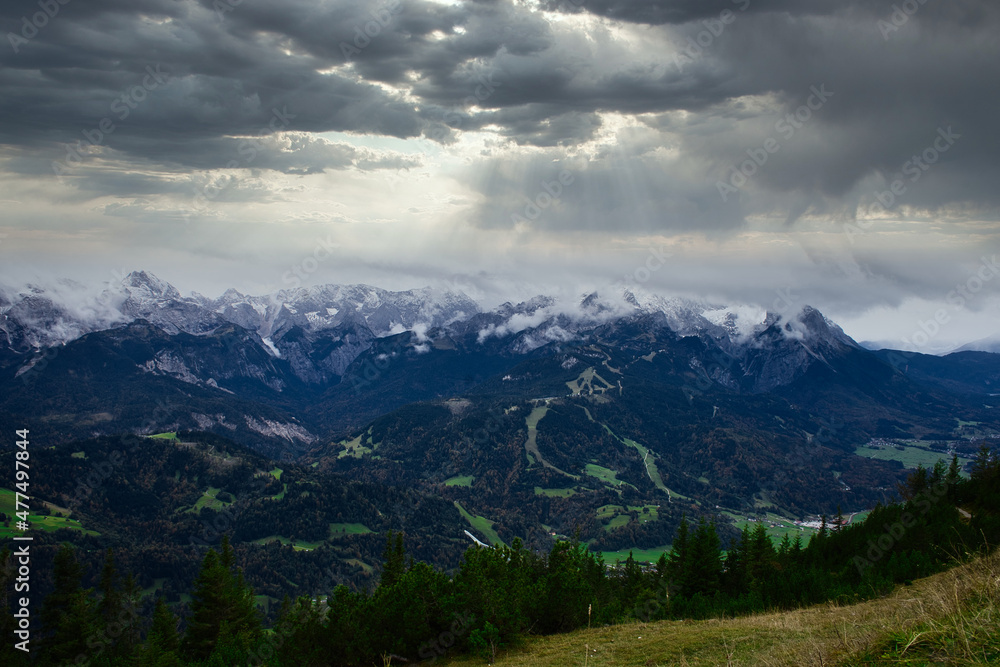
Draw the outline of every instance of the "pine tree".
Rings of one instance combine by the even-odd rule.
[[[40,612],[43,634],[42,661],[47,664],[60,664],[76,661],[79,656],[93,653],[87,642],[94,639],[96,621],[94,609],[87,592],[81,586],[83,569],[70,546],[62,545],[56,555],[53,564],[54,590],[45,598]]]
[[[112,549],[107,548],[100,581],[100,589],[102,596],[97,609],[99,615],[106,627],[117,620],[122,607],[122,596],[117,587],[118,574]]]
[[[748,525],[742,529],[740,538],[732,543],[726,558],[725,577],[727,588],[730,594],[736,596],[745,590],[747,571],[747,559],[751,541],[751,534]]]
[[[701,518],[697,527],[691,539],[690,550],[690,557],[687,563],[687,574],[684,578],[688,596],[700,593],[710,596],[720,590],[723,571],[723,565],[721,557],[721,544],[718,536],[714,519],[707,523]]]
[[[634,558],[631,550],[622,570],[622,583],[623,601],[626,606],[631,602],[638,599],[644,578],[641,568]]]
[[[142,605],[142,591],[131,572],[125,578],[121,590],[121,611],[118,621],[120,625],[120,634],[118,638],[119,654],[124,655],[131,655],[139,644],[141,619],[140,614],[140,609]]]
[[[145,667],[178,667],[182,664],[178,656],[180,648],[180,637],[177,630],[178,620],[174,614],[170,611],[162,597],[158,597],[154,609],[151,627],[147,636],[145,645],[140,655],[140,666]]]
[[[778,548],[778,554],[783,563],[786,561],[791,551],[791,541],[788,534],[786,532],[783,536]]]
[[[689,556],[689,525],[686,518],[682,516],[668,561],[669,589],[671,595],[682,595],[686,594]]]
[[[272,649],[277,653],[280,648],[281,664],[296,665],[312,665],[329,664],[331,655],[337,655],[342,662],[351,662],[352,657],[331,643],[331,628],[326,624],[328,609],[327,602],[317,603],[306,597],[302,597],[294,601],[285,595],[277,621],[274,626],[275,638]],[[330,624],[342,630],[348,619],[337,617]]]
[[[984,443],[980,447],[973,462],[971,478],[977,482],[989,477],[996,468],[998,463],[997,458],[993,456],[992,452],[989,446]]]
[[[390,587],[399,581],[402,577],[406,570],[405,551],[402,532],[396,533],[394,538],[393,532],[389,531],[383,555],[383,569],[380,581],[380,586]]]
[[[665,552],[662,551],[655,565],[654,576],[654,589],[658,590],[665,585],[668,579],[669,566],[667,556]]]
[[[132,624],[126,616],[123,592],[119,590],[118,584],[119,576],[112,549],[107,548],[99,585],[101,597],[97,605],[97,637],[93,645],[95,651],[101,653],[107,651],[113,655],[119,655],[130,652],[131,646],[123,646],[119,649],[120,638],[128,626]],[[124,644],[131,644],[127,638]]]
[[[919,464],[917,468],[907,479],[906,482],[900,484],[898,488],[900,495],[907,500],[912,500],[926,491],[930,483],[929,474],[926,468]]]
[[[183,648],[187,656],[196,660],[205,660],[224,638],[229,643],[242,636],[249,640],[255,640],[260,634],[260,621],[255,608],[252,590],[246,585],[241,571],[233,572],[235,558],[227,536],[222,541],[221,554],[209,549],[203,561],[192,596],[192,614],[189,620]]]
[[[948,474],[945,478],[945,482],[948,486],[948,500],[954,503],[958,503],[958,488],[962,481],[962,468],[958,461],[958,454],[951,454],[951,465],[948,466]]]
[[[947,470],[946,466],[943,460],[939,459],[935,464],[930,475],[929,483],[931,487],[936,487],[944,483]]]
[[[749,590],[763,592],[766,583],[773,574],[777,560],[777,556],[770,538],[762,524],[757,524],[750,538],[749,547],[746,551],[746,561],[745,566],[747,574],[746,584]]]

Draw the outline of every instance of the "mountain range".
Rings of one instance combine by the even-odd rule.
[[[892,497],[907,468],[956,453],[965,464],[979,442],[995,442],[1000,426],[996,409],[1000,356],[970,350],[942,357],[863,348],[815,308],[799,303],[779,313],[751,305],[720,305],[623,287],[565,302],[546,296],[485,309],[463,293],[428,289],[394,292],[363,285],[324,285],[250,297],[231,289],[216,299],[181,292],[147,272],[135,272],[93,296],[74,283],[51,288],[0,289],[0,425],[9,430],[30,425],[34,438],[55,445],[124,434],[209,433],[322,475],[325,484],[354,483],[410,489],[454,507],[452,539],[470,529],[478,540],[507,542],[518,536],[538,545],[558,535],[578,535],[600,551],[663,548],[683,514],[712,514],[735,526],[752,519],[766,520],[776,529],[803,530],[795,521],[814,514],[861,511]]]

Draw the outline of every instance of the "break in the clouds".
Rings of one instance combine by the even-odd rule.
[[[445,281],[499,297],[549,290],[575,293],[638,274],[654,290],[765,304],[788,288],[842,322],[852,336],[897,345],[944,307],[950,319],[931,342],[936,350],[992,335],[997,329],[997,281],[976,278],[999,248],[1000,109],[1000,6],[989,0],[591,0],[461,1],[403,0],[8,0],[0,8],[0,247],[5,282],[68,274],[99,279],[123,266],[150,269],[179,285],[209,293],[232,286],[261,291],[282,287],[282,277],[321,244],[333,249],[307,280],[409,287]],[[643,274],[650,253],[666,247],[670,260]],[[958,305],[956,289],[982,284]]]

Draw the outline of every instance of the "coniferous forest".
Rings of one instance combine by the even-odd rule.
[[[6,641],[0,651],[3,665],[169,666],[174,665],[321,665],[358,666],[430,662],[448,654],[473,653],[488,661],[529,635],[560,633],[584,627],[638,620],[699,619],[799,607],[829,600],[847,604],[880,595],[988,550],[1000,540],[1000,457],[983,447],[967,480],[960,475],[958,462],[917,469],[900,488],[902,503],[876,507],[864,521],[846,526],[840,516],[830,517],[808,545],[786,537],[775,545],[761,524],[744,530],[725,552],[713,520],[702,517],[681,520],[671,551],[650,567],[630,559],[610,566],[578,541],[559,541],[547,552],[533,551],[516,538],[510,546],[470,547],[455,571],[445,573],[407,555],[406,535],[390,532],[386,538],[380,580],[373,590],[350,590],[341,584],[321,598],[286,598],[275,620],[266,624],[227,537],[205,551],[182,619],[160,595],[145,596],[131,573],[121,571],[114,550],[107,549],[95,588],[85,589],[81,554],[65,543],[54,557],[52,589],[36,613],[30,657]],[[1,554],[0,587],[9,597],[17,567],[8,548]],[[12,637],[18,626],[11,599],[4,599],[3,636]]]

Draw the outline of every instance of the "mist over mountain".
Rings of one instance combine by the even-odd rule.
[[[8,349],[26,351],[68,343],[84,335],[143,319],[168,334],[186,333],[202,336],[228,323],[256,333],[275,357],[298,355],[301,335],[314,342],[318,335],[337,340],[336,331],[354,335],[351,350],[367,349],[372,339],[411,331],[420,340],[432,329],[461,337],[474,331],[480,344],[491,338],[520,337],[510,351],[524,353],[551,342],[571,340],[598,325],[617,319],[653,314],[663,317],[668,327],[680,336],[705,336],[733,353],[759,344],[759,336],[780,321],[784,337],[803,340],[829,336],[851,346],[856,344],[834,324],[806,305],[789,318],[752,305],[728,306],[650,293],[636,287],[615,287],[605,294],[591,293],[572,303],[541,295],[519,304],[507,302],[487,312],[464,293],[430,288],[393,292],[365,285],[324,285],[253,296],[230,289],[214,300],[196,293],[184,296],[170,284],[144,271],[135,271],[97,293],[77,283],[58,283],[55,288],[32,286],[19,290],[0,287],[0,327]],[[343,371],[343,362],[332,362],[332,367]]]
[[[192,293],[187,296],[149,272],[137,271],[96,292],[76,283],[0,290],[0,380],[11,389],[0,404],[7,412],[45,419],[42,427],[60,439],[182,429],[209,430],[277,455],[291,448],[298,456],[406,405],[464,397],[506,397],[518,401],[545,399],[623,401],[655,384],[683,394],[691,408],[681,421],[698,420],[694,399],[715,392],[749,405],[755,396],[778,397],[812,413],[855,414],[847,427],[859,444],[875,436],[948,436],[951,426],[913,426],[933,414],[938,422],[970,395],[995,393],[995,357],[979,352],[974,373],[960,359],[864,350],[837,325],[807,304],[777,312],[749,304],[724,305],[655,294],[632,285],[584,295],[573,301],[543,295],[486,310],[463,293],[428,288],[395,292],[364,285],[323,285],[254,296],[230,289],[215,299]],[[153,409],[166,400],[170,409]]]

